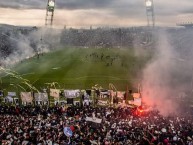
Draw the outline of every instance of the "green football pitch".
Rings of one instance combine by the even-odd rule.
[[[38,89],[47,88],[51,84],[55,84],[54,87],[61,89],[89,89],[96,84],[106,89],[109,89],[109,84],[113,84],[118,90],[125,90],[127,86],[132,89],[136,87],[136,84],[140,81],[141,77],[142,70],[147,62],[150,58],[150,54],[149,52],[144,55],[136,55],[133,48],[127,48],[122,49],[114,48],[109,49],[99,48],[74,48],[70,47],[68,48],[64,48],[58,49],[42,55],[36,56],[32,58],[24,60],[8,70],[18,77],[16,77],[9,73],[9,74],[1,71],[1,76],[0,88],[8,91],[12,91],[15,89],[19,90],[23,88],[29,90],[29,86],[24,83],[24,80]]]

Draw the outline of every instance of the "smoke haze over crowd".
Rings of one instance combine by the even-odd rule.
[[[151,61],[143,71],[143,79],[142,83],[143,87],[143,101],[149,105],[154,106],[154,104],[158,110],[164,115],[168,115],[174,113],[179,113],[183,106],[178,106],[178,99],[184,97],[187,93],[190,95],[192,79],[192,71],[193,65],[186,59],[181,59],[184,57],[189,58],[186,56],[192,56],[192,46],[189,45],[193,43],[190,39],[186,39],[186,37],[192,38],[192,33],[188,33],[183,30],[179,31],[174,30],[174,32],[170,33],[167,31],[158,31],[157,33],[158,41],[155,49],[155,53]],[[179,49],[179,44],[182,46]],[[184,38],[181,36],[187,36]],[[186,43],[182,42],[186,40]]]

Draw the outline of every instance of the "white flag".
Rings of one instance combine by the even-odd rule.
[[[117,91],[117,97],[123,99],[124,97],[125,92],[119,91]]]
[[[41,93],[35,93],[34,96],[35,101],[41,101]]]
[[[41,93],[42,96],[41,97],[43,102],[47,102],[48,100],[48,94],[46,93]]]
[[[110,90],[110,94],[113,98],[114,97],[116,96],[116,92],[112,90]]]
[[[48,100],[48,94],[46,93],[35,93],[34,95],[35,101],[40,101],[47,102]]]
[[[50,89],[50,96],[54,97],[55,98],[59,98],[60,94],[60,90],[56,89]]]
[[[80,90],[64,90],[64,96],[67,98],[75,98],[80,96]]]
[[[12,103],[13,102],[13,98],[11,96],[7,96],[5,99],[6,101]]]
[[[20,96],[21,94],[21,98],[22,102],[24,102],[31,103],[33,100],[32,93],[30,92],[21,92]]]
[[[138,106],[141,106],[142,102],[141,104],[141,98],[134,98],[134,103],[133,101],[134,105]]]
[[[98,103],[96,104],[101,105],[107,105],[108,103],[108,101],[98,100]]]
[[[108,90],[103,90],[105,91],[100,91],[100,97],[102,98],[106,98],[109,94],[110,96],[110,91]]]
[[[102,121],[103,120],[95,117],[95,118],[90,117],[86,117],[86,119],[84,120],[96,123],[101,123]]]
[[[140,98],[140,93],[133,93],[132,96],[133,94],[133,98]]]

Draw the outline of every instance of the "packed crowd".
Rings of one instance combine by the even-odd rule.
[[[164,117],[157,112],[159,111],[153,111],[137,113],[137,109],[125,107],[124,108],[98,107],[94,108],[90,106],[82,107],[73,106],[69,107],[61,107],[57,106],[51,107],[32,107],[28,106],[24,107],[10,107],[0,106],[0,138],[1,144],[14,145],[63,145],[67,144],[72,145],[193,145],[193,118],[189,117],[184,117],[170,116]],[[72,132],[72,136],[65,135],[64,130],[65,127],[69,127]],[[97,123],[94,121],[98,118],[102,119],[102,123]],[[93,121],[86,120],[86,117],[92,117]]]

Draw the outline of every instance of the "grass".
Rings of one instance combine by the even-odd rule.
[[[98,84],[104,88],[109,89],[109,83],[112,83],[119,90],[126,90],[126,86],[128,85],[130,89],[134,89],[136,85],[140,80],[141,72],[147,62],[151,57],[147,52],[147,55],[143,55],[137,56],[132,48],[125,49],[111,48],[113,49],[75,48],[64,48],[60,49],[44,54],[38,58],[37,56],[23,61],[11,68],[12,71],[17,71],[18,75],[25,79],[29,80],[30,83],[38,89],[48,87],[47,83],[57,82],[59,85],[54,86],[57,88],[64,89],[89,89],[96,84]],[[0,88],[8,91],[12,91],[17,89],[18,92],[22,90],[21,87],[30,90],[28,86],[22,83],[23,81],[15,78],[4,73],[1,73],[1,81]],[[111,60],[114,59],[114,60],[111,66]]]

